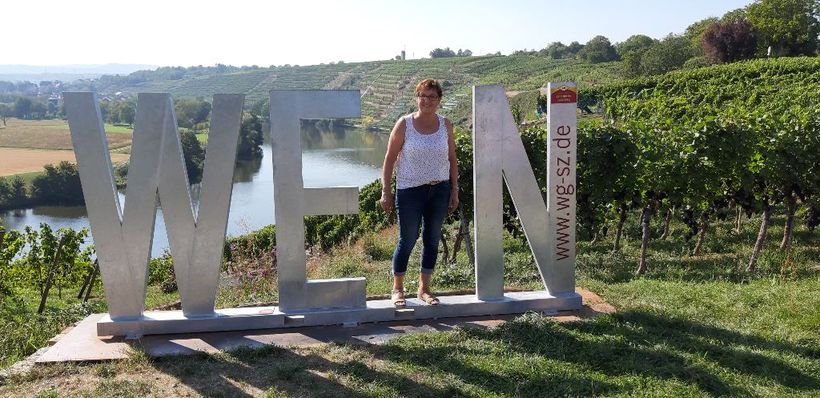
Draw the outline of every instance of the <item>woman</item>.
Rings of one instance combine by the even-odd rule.
[[[437,305],[439,301],[430,289],[430,282],[436,261],[444,217],[458,207],[458,172],[452,123],[436,113],[442,97],[442,88],[436,80],[426,79],[417,84],[415,91],[418,111],[400,118],[396,123],[391,133],[383,165],[381,206],[385,212],[391,212],[394,206],[391,185],[391,181],[395,165],[397,186],[395,197],[395,206],[397,210],[400,231],[398,244],[394,252],[392,264],[393,282],[391,300],[397,308],[405,307],[404,277],[410,255],[422,229],[423,247],[421,257],[420,281],[417,296],[423,302],[429,305]]]

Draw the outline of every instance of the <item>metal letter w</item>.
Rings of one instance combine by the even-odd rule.
[[[215,95],[198,211],[194,214],[183,154],[172,100],[169,94],[139,94],[128,176],[125,203],[120,204],[112,173],[112,166],[99,105],[95,94],[88,92],[63,93],[89,219],[96,249],[111,319],[124,320],[141,318],[144,309],[147,274],[155,222],[157,198],[162,207],[184,314],[188,316],[207,316],[213,314],[232,189],[232,180],[238,142],[244,95]]]

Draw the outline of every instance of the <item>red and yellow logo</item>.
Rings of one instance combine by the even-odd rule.
[[[577,88],[575,87],[562,86],[558,88],[553,88],[551,92],[551,99],[550,103],[552,104],[577,103]]]

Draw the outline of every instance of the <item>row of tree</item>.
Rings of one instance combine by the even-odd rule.
[[[575,41],[567,45],[555,41],[539,51],[516,50],[513,55],[538,55],[557,59],[576,58],[595,63],[623,60],[626,75],[633,76],[659,74],[683,67],[697,67],[713,64],[730,62],[757,57],[815,55],[820,49],[820,6],[818,0],[758,0],[744,8],[729,12],[720,18],[709,18],[693,23],[681,34],[671,34],[661,39],[654,39],[646,35],[636,34],[621,42],[613,44],[604,36],[595,36],[585,44]]]
[[[0,102],[0,120],[5,127],[8,118],[14,117],[19,119],[38,120],[51,118],[59,116],[60,110],[56,102],[43,100],[42,98],[33,97],[21,95],[16,95],[11,98],[9,102]]]
[[[436,58],[459,57],[467,57],[472,56],[472,51],[468,49],[459,49],[455,52],[448,47],[444,48],[435,48],[429,53],[431,58]]]

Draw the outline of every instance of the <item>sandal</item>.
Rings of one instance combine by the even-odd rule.
[[[427,304],[433,306],[438,305],[440,302],[438,298],[430,292],[428,291],[419,291],[417,297],[418,299]]]
[[[391,291],[391,300],[393,304],[396,308],[405,308],[406,304],[405,294],[403,290],[395,290],[395,289]]]

